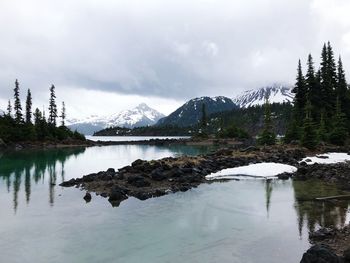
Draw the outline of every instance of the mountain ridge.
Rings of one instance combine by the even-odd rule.
[[[115,126],[128,128],[132,128],[144,126],[148,126],[156,124],[159,119],[164,117],[164,115],[150,107],[146,103],[142,103],[137,106],[133,108],[128,110],[124,110],[114,114],[108,116],[100,117],[96,115],[92,115],[86,118],[80,119],[72,119],[67,121],[68,127],[73,130],[76,130],[87,135],[91,135],[95,132],[109,127]]]
[[[279,84],[274,84],[270,86],[266,86],[259,88],[255,89],[247,90],[233,98],[233,102],[241,108],[246,108],[251,106],[262,105],[265,103],[265,98],[268,97],[270,103],[290,103],[293,101],[294,95],[291,87]]]
[[[200,97],[192,99],[188,101],[169,115],[159,120],[157,124],[161,126],[168,125],[174,125],[182,127],[194,125],[200,121],[202,114],[202,105],[204,104],[206,108],[207,115],[218,112],[231,110],[237,108],[237,106],[230,98],[222,96],[212,97],[203,96],[205,97]]]

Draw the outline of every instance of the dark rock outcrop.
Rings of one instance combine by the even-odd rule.
[[[305,253],[304,254],[300,263],[341,263],[344,261],[334,253],[331,248],[325,245],[314,245]]]

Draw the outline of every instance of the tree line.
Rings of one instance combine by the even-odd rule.
[[[350,90],[347,83],[342,61],[340,55],[336,64],[333,49],[329,41],[323,45],[321,56],[321,62],[319,68],[315,70],[312,54],[308,54],[306,75],[304,75],[300,59],[298,61],[296,82],[292,91],[295,94],[291,116],[284,139],[284,143],[298,142],[303,146],[312,149],[316,147],[320,144],[328,143],[338,145],[344,145],[347,141],[350,129]],[[275,144],[275,137],[271,128],[271,119],[268,100],[265,104],[265,126],[260,138],[262,144]]]
[[[59,116],[56,101],[55,85],[51,85],[49,90],[50,94],[49,98],[48,117],[46,118],[45,110],[42,111],[38,108],[32,110],[32,94],[30,89],[27,90],[24,112],[23,113],[22,104],[20,97],[20,85],[17,79],[13,91],[14,95],[12,107],[11,100],[8,101],[7,112],[2,116],[0,116],[0,138],[6,142],[30,141],[55,140],[64,140],[70,138],[72,139],[85,140],[84,136],[77,132],[72,132],[65,126],[66,114],[65,102],[62,102],[61,112]],[[60,125],[57,125],[57,122],[60,117]]]

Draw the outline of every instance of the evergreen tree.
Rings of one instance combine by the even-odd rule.
[[[316,148],[317,144],[318,144],[317,135],[314,123],[313,124],[311,113],[311,104],[309,100],[305,108],[305,116],[306,114],[304,121],[302,134],[301,141],[301,145],[309,149],[313,149]]]
[[[271,112],[270,104],[267,97],[266,96],[264,107],[264,127],[262,132],[259,136],[258,141],[259,144],[264,145],[274,145],[276,142],[276,136],[274,132],[273,131],[272,123]]]
[[[341,106],[341,111],[346,114],[347,118],[350,119],[350,108],[349,110],[350,103],[348,86],[346,80],[345,73],[343,67],[342,61],[340,55],[339,57],[337,71],[337,83],[336,90],[337,98],[339,98]]]
[[[19,83],[17,79],[16,79],[15,83],[14,94],[14,102],[15,120],[17,124],[19,124],[23,122],[23,118],[22,111],[21,103],[19,95]]]
[[[32,97],[30,89],[28,89],[26,101],[26,116],[25,120],[27,124],[31,123],[32,113]]]
[[[337,69],[334,57],[333,49],[332,48],[329,41],[328,40],[327,47],[327,59],[328,69],[329,79],[332,91],[334,91],[336,90],[337,82],[337,72],[336,74]]]
[[[34,122],[35,126],[38,126],[43,117],[41,111],[37,108],[36,108],[33,114],[34,116]]]
[[[338,145],[344,145],[346,141],[348,135],[346,122],[346,118],[345,114],[341,111],[341,107],[340,100],[341,99],[337,98],[336,109],[336,113],[333,119],[333,128],[330,134],[329,139],[331,143]]]
[[[305,82],[307,90],[307,93],[313,108],[312,115],[313,119],[315,119],[319,118],[319,111],[320,107],[319,103],[320,103],[319,91],[319,87],[318,87],[315,73],[313,59],[311,55],[312,54],[309,54],[307,64],[307,72],[305,76]]]
[[[318,138],[321,142],[325,142],[328,141],[327,131],[324,117],[324,112],[321,113],[321,114],[319,126],[317,131],[318,137]]]
[[[49,123],[55,126],[56,126],[57,111],[56,98],[55,91],[55,87],[53,84],[50,88],[50,92],[49,109]]]
[[[62,102],[62,106],[61,117],[60,115],[61,119],[61,126],[65,126],[66,113],[65,102]]]
[[[206,106],[204,102],[202,105],[202,116],[201,121],[201,125],[204,129],[207,125],[207,117]]]
[[[334,60],[334,56],[332,48],[328,41],[328,45],[324,44],[322,51],[321,58],[321,69],[320,67],[321,75],[321,88],[320,92],[321,98],[322,103],[325,110],[325,120],[328,125],[330,120],[333,114],[333,110],[335,105],[335,101],[336,75],[336,69]]]
[[[295,110],[295,108],[293,108],[292,112],[291,121],[290,121],[285,134],[284,141],[286,143],[291,143],[292,141],[296,141],[300,140],[301,132],[300,126],[297,120],[296,115],[297,114]]]
[[[12,115],[12,107],[11,102],[12,101],[8,100],[7,112],[7,116],[11,117]]]
[[[300,59],[299,58],[297,73],[296,83],[292,91],[295,95],[294,100],[294,105],[296,109],[296,122],[301,123],[303,116],[304,109],[306,104],[307,90],[305,79],[302,72],[302,68]]]

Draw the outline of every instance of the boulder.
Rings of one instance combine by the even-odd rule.
[[[342,259],[337,256],[328,246],[324,245],[314,245],[308,250],[304,254],[300,262],[301,263],[342,263]]]
[[[132,175],[127,178],[127,182],[132,185],[136,187],[145,187],[150,186],[150,182],[146,181],[144,177],[140,175]]]
[[[87,203],[91,201],[92,197],[90,193],[88,192],[86,192],[85,196],[83,198]]]

